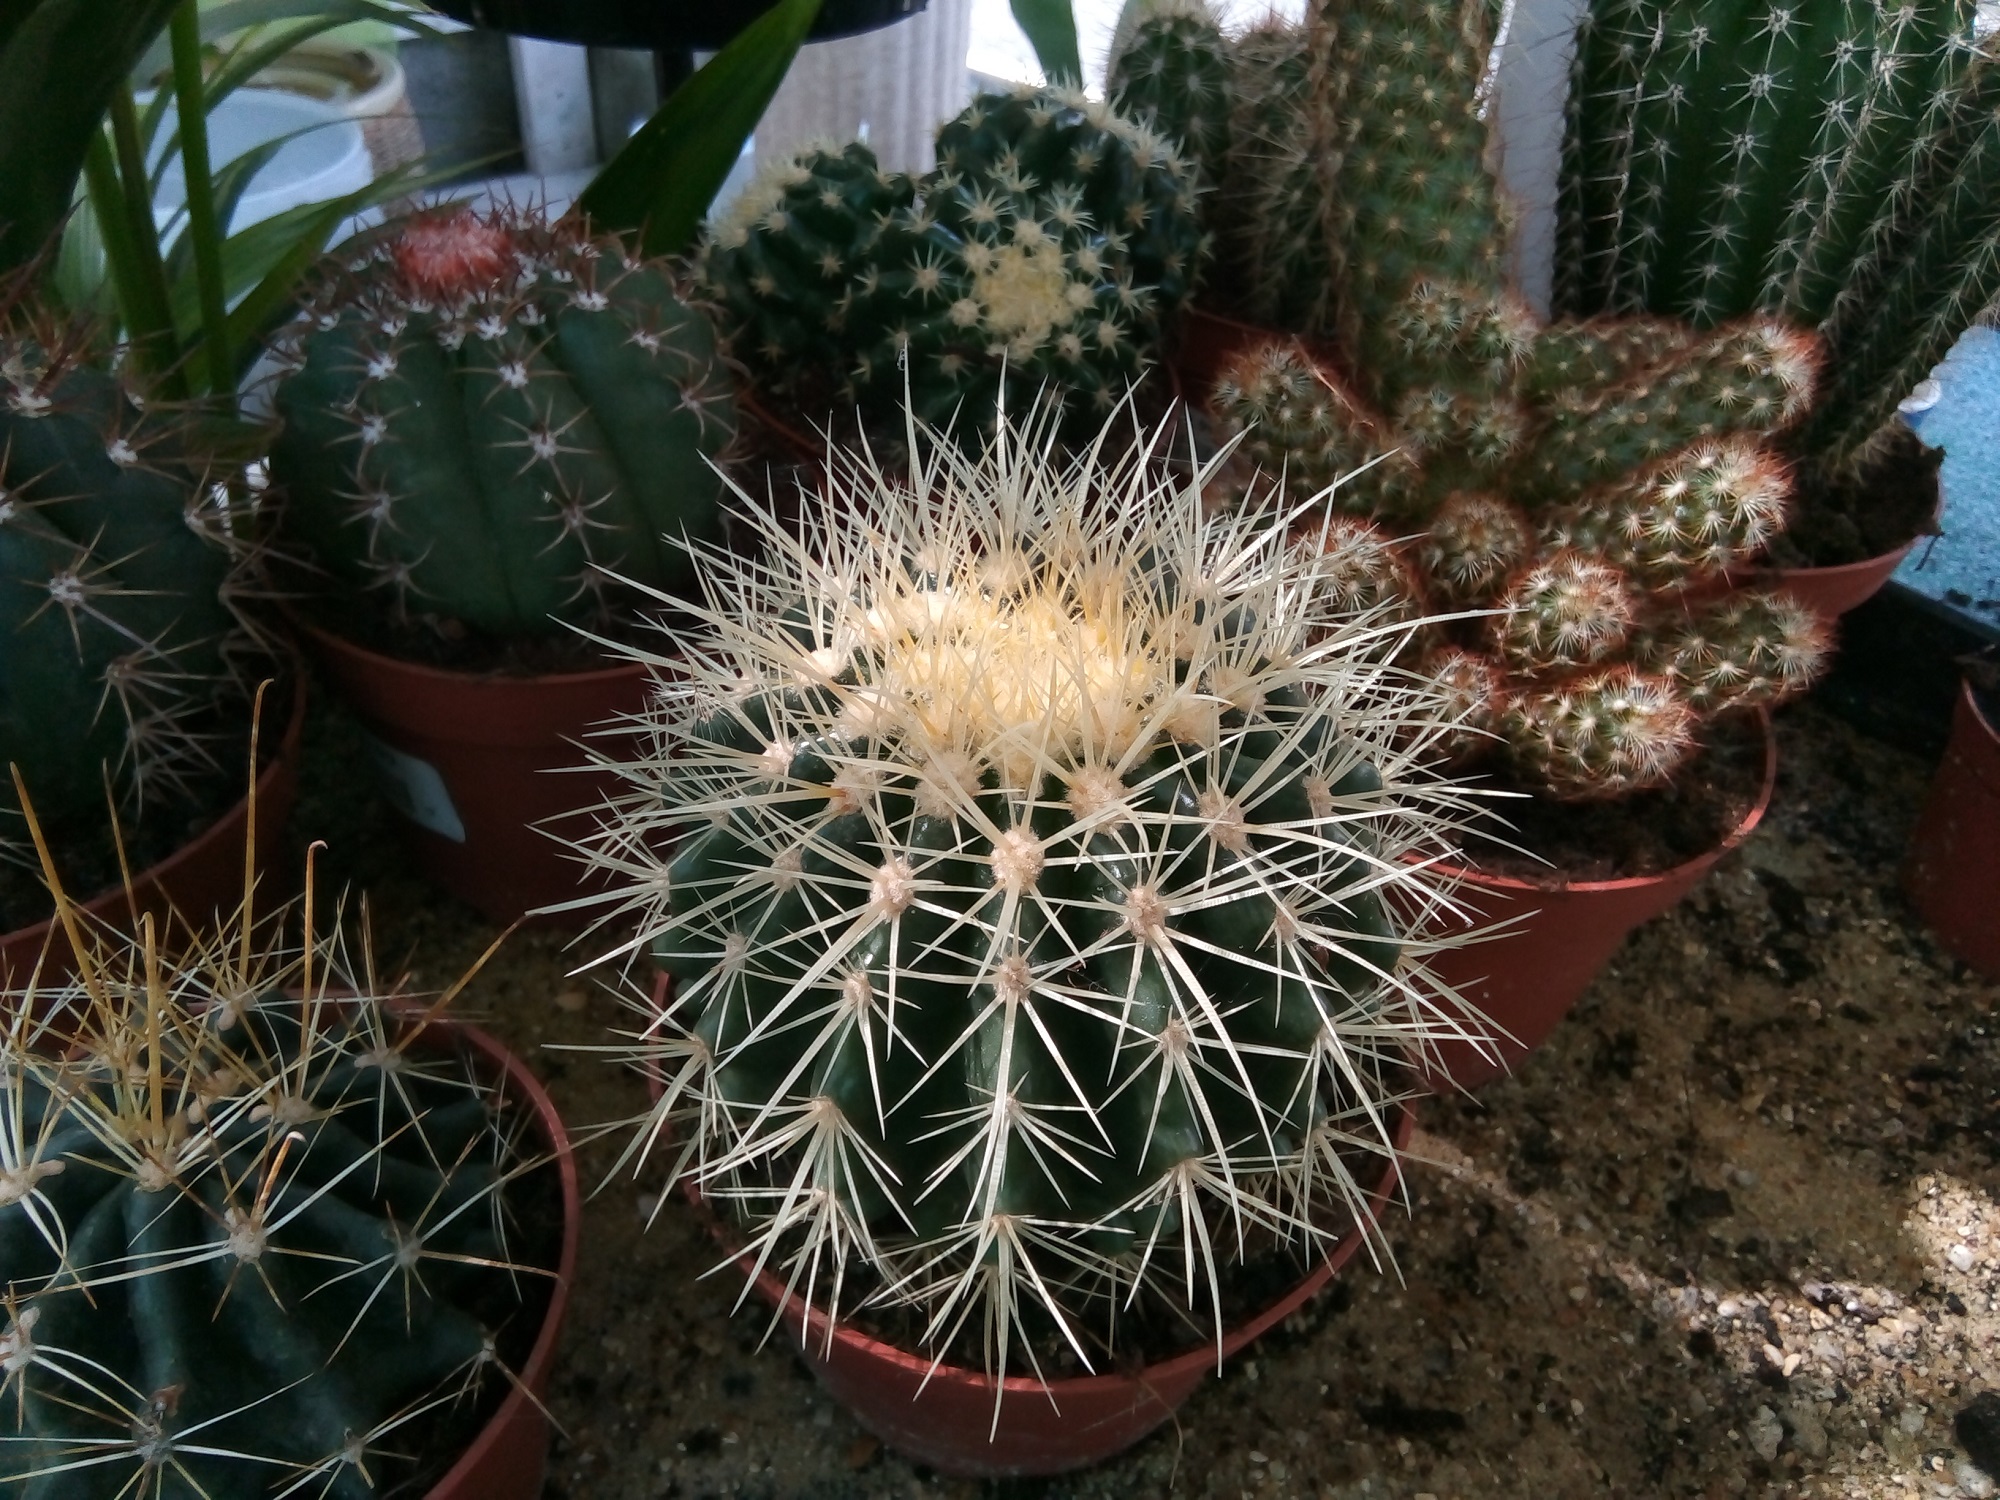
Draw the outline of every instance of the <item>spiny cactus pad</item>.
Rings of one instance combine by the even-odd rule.
[[[1415,775],[1407,740],[1441,713],[1432,694],[1386,664],[1387,638],[1326,603],[1323,552],[1288,542],[1285,516],[1202,514],[1202,474],[1176,479],[1123,445],[1059,464],[1042,430],[1005,424],[978,460],[918,432],[907,482],[842,456],[800,537],[767,519],[768,563],[710,558],[708,638],[689,654],[695,680],[666,686],[652,719],[657,754],[620,768],[632,787],[621,820],[591,847],[626,884],[615,916],[677,981],[632,1054],[666,1086],[636,1153],[670,1119],[686,1146],[683,1169],[743,1220],[759,1260],[815,1301],[838,1302],[844,1285],[921,1308],[938,1351],[968,1318],[987,1329],[989,1362],[1034,1368],[1017,1326],[1046,1314],[1087,1364],[1106,1358],[1118,1310],[1143,1286],[1213,1316],[1212,1279],[1248,1225],[1309,1248],[1359,1199],[1346,1152],[1387,1150],[1382,1105],[1401,1091],[1399,1054],[1452,1030],[1432,1005],[1410,923],[1434,898],[1411,855],[1431,845],[1454,794]],[[666,828],[687,830],[670,856],[655,852]]]
[[[721,479],[708,462],[728,449],[736,430],[733,399],[705,317],[679,299],[665,265],[631,261],[615,240],[594,240],[580,226],[505,209],[483,217],[461,209],[400,224],[328,262],[321,290],[280,347],[290,365],[273,396],[284,425],[272,451],[272,475],[284,494],[283,533],[314,562],[399,617],[432,616],[501,637],[537,634],[602,614],[611,573],[648,588],[677,588],[689,577],[685,552],[672,539],[715,536]]]
[[[133,1496],[260,1500],[282,1493],[360,1499],[421,1491],[468,1443],[503,1382],[501,1330],[521,1319],[531,1343],[538,1268],[516,1264],[506,1193],[532,1163],[519,1137],[522,1119],[446,1034],[399,1010],[322,933],[310,963],[263,925],[201,936],[187,960],[162,958],[148,929],[138,945],[83,928],[83,979],[0,994],[0,1320],[0,1490],[27,1500],[105,1500]]]
[[[251,638],[233,606],[247,549],[231,529],[219,488],[229,474],[208,464],[185,416],[155,404],[81,346],[77,333],[5,306],[0,297],[0,684],[0,764],[16,763],[46,822],[57,827],[102,823],[108,779],[123,814],[141,817],[161,802],[187,796],[221,772],[220,748],[248,722],[248,685],[257,672]],[[11,785],[0,779],[0,859],[32,864]]]

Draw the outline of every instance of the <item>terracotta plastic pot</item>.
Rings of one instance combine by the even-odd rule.
[[[586,761],[579,743],[593,726],[644,707],[648,670],[636,662],[579,673],[516,678],[455,672],[386,657],[305,622],[299,622],[311,650],[364,721],[372,740],[369,748],[388,798],[399,813],[410,851],[422,872],[499,924],[589,893],[582,865],[558,840],[589,831],[589,813],[616,784],[607,774],[572,770]],[[560,925],[565,917],[536,919]]]
[[[1915,538],[1895,550],[1854,563],[1832,567],[1758,568],[1731,574],[1732,581],[1742,586],[1763,589],[1784,589],[1829,623],[1864,603],[1880,590],[1915,545]]]
[[[455,1464],[428,1492],[428,1500],[540,1500],[546,1471],[549,1423],[543,1403],[574,1276],[579,1239],[580,1199],[577,1166],[562,1120],[543,1087],[521,1060],[487,1032],[464,1023],[446,1022],[444,1028],[463,1039],[505,1084],[505,1088],[533,1111],[545,1146],[552,1152],[559,1175],[563,1222],[561,1246],[546,1313],[528,1357],[499,1408]]]
[[[1952,735],[1914,832],[1904,875],[1905,888],[1923,919],[1949,951],[1989,978],[2000,978],[2000,732],[1982,711],[1970,682],[1963,684],[1955,709]]]
[[[1435,1089],[1473,1090],[1512,1070],[1550,1035],[1632,930],[1668,910],[1688,893],[1722,856],[1746,841],[1767,811],[1775,783],[1778,753],[1767,715],[1763,717],[1764,775],[1756,801],[1733,830],[1714,848],[1662,873],[1614,880],[1537,883],[1460,867],[1439,866],[1440,872],[1462,878],[1458,896],[1466,911],[1458,930],[1509,922],[1506,933],[1439,953],[1428,963],[1487,1024],[1468,1018],[1469,1027],[1496,1038],[1483,1048],[1468,1042],[1440,1043],[1426,1081]]]
[[[138,914],[151,914],[162,928],[174,913],[186,922],[200,922],[218,911],[234,910],[243,895],[244,847],[250,808],[247,796],[208,829],[161,862],[135,873],[130,894],[118,886],[82,904],[89,917],[119,927],[133,922]],[[296,801],[307,698],[303,671],[295,671],[288,717],[276,750],[258,777],[255,858],[260,872],[273,867],[287,820]],[[42,973],[51,980],[69,975],[75,961],[67,938],[51,918],[0,936],[0,984],[24,981],[48,946]]]

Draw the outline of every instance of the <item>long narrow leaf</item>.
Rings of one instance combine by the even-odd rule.
[[[1051,84],[1081,85],[1082,75],[1079,44],[1071,0],[1010,0],[1012,14],[1030,41],[1046,80]]]
[[[653,116],[597,175],[579,202],[599,227],[621,233],[637,233],[647,254],[679,254],[691,244],[699,223],[785,75],[818,12],[821,0],[781,0],[678,88]]]
[[[165,24],[175,0],[10,0],[0,54],[0,271],[27,262],[45,247],[69,210],[93,132],[100,128],[107,106],[135,62]]]
[[[294,20],[329,17],[335,26],[358,21],[380,21],[422,36],[443,35],[423,13],[383,0],[228,0],[202,10],[200,31],[204,44],[212,44],[253,28]],[[142,78],[164,74],[170,66],[169,48],[162,42],[156,42],[137,63],[136,73]]]
[[[233,389],[233,367],[226,340],[226,302],[220,260],[222,226],[217,216],[209,148],[197,0],[183,0],[170,22],[174,81],[186,191],[188,227],[199,294],[202,336],[209,393],[216,394]]]

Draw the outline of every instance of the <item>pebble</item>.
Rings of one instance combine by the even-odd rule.
[[[555,1003],[560,1010],[573,1013],[583,1010],[586,1006],[588,997],[585,991],[579,988],[566,988],[555,995]]]
[[[1747,1437],[1753,1451],[1766,1462],[1774,1461],[1784,1437],[1783,1427],[1774,1411],[1769,1406],[1759,1405],[1747,1426]]]
[[[1960,1493],[1975,1500],[1988,1500],[1996,1494],[1995,1482],[1982,1470],[1968,1461],[1961,1460],[1955,1467],[1954,1474]]]
[[[1794,1444],[1803,1455],[1812,1459],[1824,1459],[1830,1450],[1830,1440],[1824,1424],[1813,1406],[1804,1400],[1795,1400],[1790,1404],[1787,1415]]]
[[[1951,1245],[1947,1253],[1947,1258],[1953,1268],[1962,1273],[1971,1272],[1975,1263],[1975,1257],[1970,1248],[1962,1243]]]

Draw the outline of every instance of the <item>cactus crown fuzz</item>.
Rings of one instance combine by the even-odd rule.
[[[1215,1314],[1218,1267],[1261,1238],[1313,1251],[1363,1201],[1354,1153],[1384,1152],[1405,1049],[1460,1032],[1435,1004],[1411,925],[1443,896],[1420,862],[1461,809],[1458,794],[1420,771],[1425,744],[1447,730],[1440,697],[1386,661],[1412,626],[1338,610],[1321,584],[1334,554],[1290,543],[1284,517],[1203,516],[1200,475],[1166,478],[1154,438],[1057,463],[1047,422],[1016,428],[1005,418],[977,458],[911,423],[912,474],[891,482],[867,456],[835,455],[826,497],[797,535],[759,509],[765,561],[705,556],[704,639],[649,714],[653,753],[617,768],[631,788],[589,851],[623,883],[615,916],[677,981],[632,1054],[666,1086],[633,1154],[673,1120],[683,1172],[740,1214],[759,1262],[835,1310],[858,1268],[876,1301],[917,1305],[939,1357],[969,1318],[985,1330],[989,1366],[1038,1369],[1020,1328],[1052,1324],[1086,1364],[1114,1349],[1117,1312],[1142,1290]],[[659,855],[667,829],[693,830]]]

